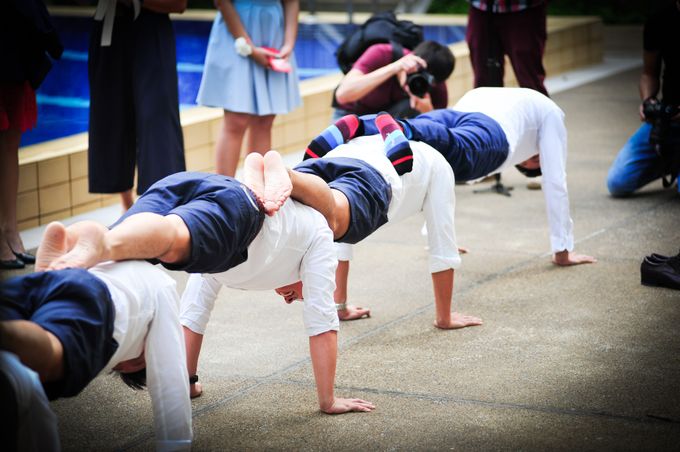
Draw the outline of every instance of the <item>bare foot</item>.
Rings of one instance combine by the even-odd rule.
[[[202,394],[202,386],[200,382],[195,382],[197,383],[190,384],[190,398],[196,398],[201,396]]]
[[[291,194],[292,188],[292,182],[279,153],[276,151],[268,151],[264,157],[264,202],[265,212],[271,216],[281,207]]]
[[[245,185],[254,192],[258,200],[264,205],[265,180],[264,179],[264,163],[263,156],[256,152],[251,152],[245,158],[243,166],[243,180]]]
[[[77,228],[73,231],[76,241],[72,249],[62,256],[54,260],[49,266],[49,270],[58,270],[68,268],[89,268],[106,259],[105,254],[106,249],[104,237],[108,230],[104,225],[91,221],[84,221],[77,224]]]
[[[65,226],[59,222],[50,222],[46,228],[36,254],[35,271],[46,271],[53,261],[64,255],[67,251],[67,236]]]

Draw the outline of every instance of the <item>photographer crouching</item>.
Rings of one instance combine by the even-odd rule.
[[[454,56],[448,47],[433,41],[424,41],[415,47],[412,53],[407,49],[399,49],[401,55],[395,55],[392,44],[373,44],[359,58],[341,81],[335,92],[333,121],[352,113],[360,115],[387,111],[395,117],[410,117],[439,108],[446,108],[448,103],[448,93],[445,82],[452,72],[455,64]]]
[[[609,171],[607,182],[609,191],[613,197],[631,196],[636,190],[651,182],[661,178],[664,187],[670,187],[678,177],[680,170],[680,48],[677,39],[677,31],[680,27],[680,0],[676,0],[660,10],[648,19],[644,27],[644,39],[643,70],[639,84],[640,96],[642,100],[639,111],[643,124],[627,142],[619,152]],[[656,97],[662,91],[662,100]]]

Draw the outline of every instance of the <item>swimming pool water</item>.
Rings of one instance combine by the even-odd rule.
[[[87,59],[90,27],[92,22],[90,18],[55,17],[54,21],[65,49],[62,59],[54,62],[54,66],[37,92],[38,108],[38,126],[22,135],[21,145],[24,146],[88,131],[89,90],[87,76]],[[328,74],[338,71],[334,53],[350,29],[357,26],[344,24],[300,23],[295,52],[301,80]],[[173,22],[176,35],[178,82],[180,109],[194,106],[200,82],[208,39],[212,22],[178,20]],[[424,39],[449,44],[464,39],[465,30],[463,26],[424,26]]]

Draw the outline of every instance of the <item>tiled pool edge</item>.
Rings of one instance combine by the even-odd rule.
[[[87,133],[22,148],[19,157],[20,163],[18,213],[19,225],[22,230],[80,214],[118,202],[117,195],[88,194],[87,179]],[[602,21],[596,17],[549,17],[548,22],[548,39],[544,61],[548,75],[552,75],[601,62],[603,53]],[[340,73],[301,82],[303,105],[291,113],[277,117],[273,130],[273,147],[283,153],[300,150],[320,131],[329,124],[331,95],[340,77]],[[214,171],[214,144],[218,134],[222,117],[222,110],[197,107],[182,112],[181,117],[184,133],[187,169],[197,171]],[[466,43],[450,45],[457,61],[454,75],[447,81],[451,105],[466,91],[472,87],[472,72]],[[421,16],[411,18],[419,22],[465,24],[466,16]],[[506,64],[506,86],[516,85],[511,68]],[[355,21],[364,20],[357,13]]]

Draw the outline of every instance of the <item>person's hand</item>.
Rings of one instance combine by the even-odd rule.
[[[265,68],[270,69],[269,57],[275,57],[279,55],[275,52],[270,51],[261,47],[253,47],[253,50],[250,56],[256,63]]]
[[[373,403],[360,399],[353,399],[335,398],[333,405],[327,409],[322,409],[323,412],[327,414],[340,414],[350,412],[369,412],[376,408]]]
[[[441,329],[459,329],[471,326],[475,326],[482,325],[483,323],[482,319],[472,316],[456,312],[452,312],[451,317],[448,323],[441,323],[435,320],[434,326]]]
[[[408,84],[404,86],[405,91],[409,94],[410,100],[410,104],[411,108],[416,110],[421,113],[425,113],[433,110],[434,108],[432,102],[431,97],[429,92],[425,93],[423,98],[413,95],[410,91]]]
[[[597,262],[597,259],[591,256],[578,254],[564,250],[554,254],[552,261],[555,264],[559,266],[569,266],[582,264],[593,263]]]
[[[655,98],[657,97],[649,97],[642,102],[639,107],[639,113],[640,117],[643,122],[647,120],[646,115],[645,117],[644,111],[645,105],[651,104],[655,104],[659,103],[658,99]]]
[[[418,71],[418,70],[427,68],[427,64],[425,60],[418,56],[412,53],[411,53],[404,56],[398,60],[393,63],[397,70],[397,72],[405,75],[413,73]]]
[[[341,309],[337,310],[339,319],[344,321],[360,319],[364,317],[370,317],[370,309],[356,306],[352,305],[346,305],[346,309]]]
[[[293,46],[292,45],[284,44],[279,50],[278,57],[287,60],[291,54],[293,50]]]

